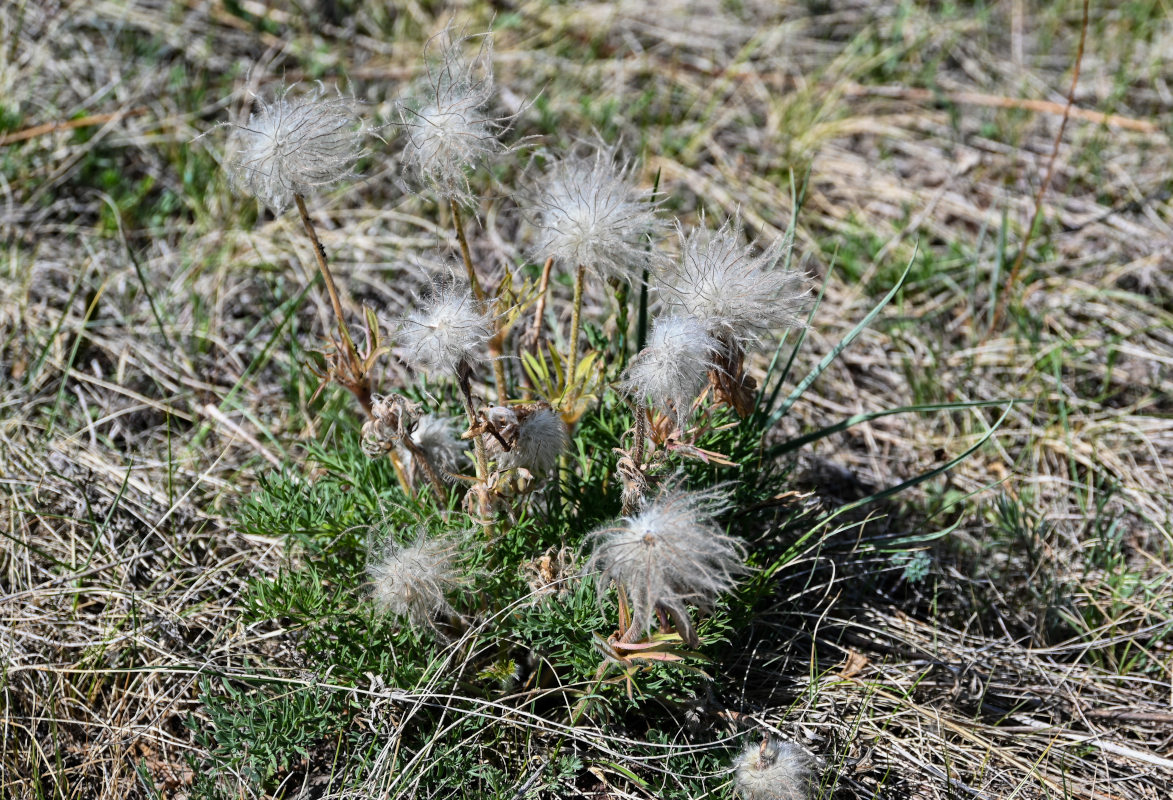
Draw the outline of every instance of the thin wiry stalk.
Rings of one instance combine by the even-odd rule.
[[[360,361],[344,315],[336,286],[326,258],[324,249],[309,215],[303,196],[295,193],[294,199],[305,230],[311,241],[317,264],[322,275],[330,298],[339,332],[345,351],[345,358],[349,361],[354,374],[360,379],[353,386],[349,382],[344,385],[355,395],[368,417],[373,417],[371,401],[371,390],[368,376]]]
[[[575,281],[573,305],[569,344],[569,352],[566,375],[567,386],[573,385],[578,358],[578,337],[580,326],[582,303],[586,269],[584,265],[580,265],[577,269]]]
[[[461,250],[462,258],[473,294],[486,310],[489,306],[486,295],[479,281],[472,261],[470,249],[464,227],[462,214],[457,200],[451,199],[450,204],[454,223]],[[494,379],[498,400],[504,403],[508,396],[502,359],[503,351],[503,331],[500,316],[494,313],[494,333],[488,342],[493,365]]]
[[[436,493],[438,500],[445,497],[445,485],[436,472],[426,452],[408,436],[402,439],[403,445],[420,464],[425,474]]]
[[[538,289],[538,296],[532,325],[528,340],[530,348],[535,354],[539,352],[540,346],[542,322],[544,315],[551,270],[554,261],[553,257],[548,257],[543,267]]]
[[[491,538],[493,531],[493,524],[491,519],[486,496],[486,484],[489,473],[486,450],[482,435],[478,433],[473,436],[475,464],[477,484],[473,489],[476,493],[478,513],[486,538]],[[462,403],[471,428],[478,428],[479,422],[472,401],[470,380],[471,370],[467,363],[462,363],[458,368],[457,373]]]

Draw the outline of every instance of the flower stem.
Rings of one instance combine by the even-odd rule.
[[[630,287],[626,282],[612,279],[612,283],[618,308],[617,325],[618,369],[621,371],[626,368],[628,360],[629,302]]]
[[[642,473],[648,429],[647,410],[644,404],[641,402],[636,405],[634,425],[634,441],[631,455],[637,469]]]
[[[402,441],[404,447],[421,466],[422,470],[436,493],[437,500],[443,500],[445,495],[445,488],[443,483],[432,464],[426,452],[411,440],[410,436],[406,436]]]
[[[538,297],[535,309],[533,322],[529,336],[529,344],[531,351],[536,354],[540,353],[541,333],[541,326],[545,311],[546,301],[551,271],[554,260],[551,256],[546,261],[543,268],[538,289]]]
[[[478,513],[487,539],[493,535],[493,526],[487,502],[488,461],[482,435],[478,433],[473,438],[477,484],[474,490],[477,494]],[[467,363],[463,362],[456,368],[462,402],[471,428],[478,428],[479,422],[472,401],[470,378],[471,369]]]
[[[303,197],[299,194],[295,194],[294,198],[302,221],[307,234],[312,242],[317,263],[324,280],[333,308],[340,333],[350,351],[354,352],[354,345],[344,318],[343,312],[335,283],[327,262],[324,250],[310,217]]]
[[[580,265],[577,269],[575,282],[569,346],[569,353],[566,379],[568,387],[573,385],[578,358],[578,336],[580,327],[582,302],[585,279],[585,265]]]
[[[345,357],[355,381],[339,381],[355,395],[369,418],[373,418],[370,384],[366,372],[359,357],[345,319],[335,283],[326,258],[324,248],[320,241],[309,215],[303,196],[299,194],[294,194],[295,202],[305,230],[311,241],[319,270],[323,277],[333,308],[339,333],[346,351]]]
[[[464,227],[462,213],[457,202],[454,198],[450,203],[453,216],[453,220],[461,250],[462,257],[472,292],[476,300],[488,311],[487,297],[479,281],[472,261],[470,249]],[[499,316],[493,313],[494,334],[488,343],[492,362],[495,386],[499,403],[507,400],[507,389],[502,358],[504,337]]]

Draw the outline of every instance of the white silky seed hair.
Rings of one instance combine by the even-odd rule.
[[[433,189],[440,197],[468,205],[474,200],[468,178],[469,173],[502,148],[497,136],[502,122],[487,115],[486,106],[493,95],[494,83],[491,60],[492,51],[490,34],[481,34],[481,47],[473,58],[466,57],[463,51],[472,36],[455,36],[449,29],[432,40],[440,47],[439,58],[429,62],[427,80],[416,96],[401,103],[398,116],[408,138],[403,151],[403,162],[416,183]]]
[[[599,144],[589,156],[573,155],[554,162],[542,178],[538,189],[532,193],[528,215],[537,232],[531,255],[539,263],[550,257],[570,268],[585,266],[604,278],[615,278],[631,283],[640,282],[644,268],[654,268],[657,256],[647,248],[648,239],[664,228],[656,213],[652,192],[640,190],[631,180],[633,171],[630,165],[616,166],[614,150]]]
[[[686,607],[694,606],[704,611],[710,611],[718,596],[735,586],[738,576],[747,572],[744,546],[739,539],[725,534],[714,518],[730,506],[723,486],[702,491],[690,491],[674,488],[665,489],[638,513],[621,519],[620,524],[598,530],[588,536],[594,546],[586,571],[598,573],[598,589],[601,595],[612,580],[626,592],[632,611],[632,625],[643,632],[650,631],[656,619],[656,607],[671,615],[685,641],[695,638]]]
[[[785,240],[778,240],[759,251],[756,244],[744,244],[741,220],[735,217],[713,232],[698,227],[687,234],[678,227],[681,256],[662,280],[659,292],[664,304],[665,313],[691,316],[703,321],[711,334],[724,344],[737,344],[744,348],[774,336],[783,329],[804,327],[809,297],[807,277],[797,270],[779,268],[779,264],[791,245]]]
[[[671,315],[659,317],[654,322],[648,344],[637,356],[625,371],[618,388],[634,398],[649,401],[652,407],[665,411],[683,428],[690,415],[692,404],[707,382],[709,370],[713,368],[713,358],[720,344],[708,333],[704,324],[697,318]]]
[[[734,762],[734,784],[737,795],[744,800],[813,800],[815,781],[814,761],[806,751],[794,744],[769,738],[764,741],[753,742],[747,745]]]
[[[449,477],[460,472],[466,463],[468,450],[465,443],[460,438],[454,420],[429,413],[420,417],[411,436],[412,441],[421,448],[433,467],[441,472],[441,477]],[[414,458],[410,451],[404,451],[404,464],[410,469],[415,469]]]
[[[456,542],[430,538],[421,530],[409,545],[397,545],[391,538],[372,554],[367,570],[373,589],[373,600],[378,608],[403,620],[417,628],[434,628],[438,618],[454,613],[447,597],[464,583],[458,564]]]
[[[492,317],[482,311],[468,289],[455,285],[437,287],[429,296],[417,299],[420,307],[400,323],[398,330],[398,341],[403,358],[413,367],[428,372],[454,372],[463,361],[471,364],[483,359],[486,346],[493,333]]]
[[[257,98],[257,105],[246,125],[235,126],[227,168],[235,186],[258,199],[278,215],[291,204],[294,194],[305,196],[354,175],[353,166],[363,153],[362,142],[367,130],[354,110],[354,101],[340,94],[327,92],[321,84],[308,93],[299,93],[295,87],[280,89],[271,103]]]
[[[522,467],[537,475],[547,475],[556,465],[559,458],[569,444],[569,439],[566,426],[558,412],[551,408],[538,408],[517,422],[517,438],[510,451],[496,454],[498,466],[505,469]],[[502,409],[512,414],[511,409]]]

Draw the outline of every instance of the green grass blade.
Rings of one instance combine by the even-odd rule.
[[[805,445],[850,428],[858,424],[876,419],[903,413],[915,413],[958,410],[1027,402],[1024,400],[1002,400],[955,402],[905,406],[885,410],[854,415],[834,424],[793,439],[775,445],[766,450],[766,457],[773,458],[798,449]]]
[[[846,512],[864,505],[893,496],[934,478],[948,471],[960,463],[986,444],[1001,425],[1016,402],[1008,402],[1006,408],[1001,415],[980,440],[945,464],[861,499],[849,503],[835,510],[828,519],[833,518]]]
[[[818,364],[795,388],[779,407],[769,417],[766,428],[771,428],[780,420],[814,382],[878,315],[895,296],[903,285],[914,263],[919,247],[917,246],[903,272],[893,287],[880,301]]]

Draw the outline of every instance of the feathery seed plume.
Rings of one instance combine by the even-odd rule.
[[[440,57],[429,62],[426,83],[417,95],[400,105],[400,121],[408,137],[402,156],[407,168],[418,183],[432,187],[440,197],[467,205],[473,198],[467,174],[502,148],[497,136],[503,120],[487,116],[485,107],[492,96],[494,82],[491,61],[491,39],[489,33],[482,34],[480,47],[474,58],[465,57],[463,50],[472,36],[455,36],[449,29],[430,41],[439,43]]]
[[[569,444],[566,426],[558,412],[542,402],[542,404],[511,408],[498,406],[488,409],[486,416],[510,447],[507,452],[494,437],[487,437],[488,454],[496,459],[498,467],[502,469],[523,468],[539,475],[548,473],[556,464],[559,457]]]
[[[707,382],[709,370],[714,367],[713,358],[720,345],[707,331],[705,325],[694,317],[662,316],[655,320],[649,342],[625,371],[619,386],[622,391],[640,400],[647,398],[653,407],[667,411],[682,428],[689,415],[693,402]]]
[[[724,534],[713,518],[729,507],[725,491],[718,487],[702,491],[667,488],[637,514],[622,518],[621,524],[590,533],[594,548],[587,566],[588,572],[599,572],[598,587],[601,595],[611,579],[624,590],[631,604],[632,627],[640,632],[650,631],[658,610],[669,615],[684,640],[694,647],[698,642],[686,608],[691,605],[705,611],[710,610],[718,596],[734,586],[738,576],[747,572],[744,546],[737,538]]]
[[[692,316],[705,322],[711,334],[726,347],[744,347],[776,333],[779,329],[803,327],[808,290],[805,274],[777,267],[790,245],[780,239],[756,254],[756,244],[744,245],[740,218],[725,222],[715,233],[698,228],[686,234],[678,228],[682,256],[660,286],[667,313]]]
[[[735,761],[734,782],[736,793],[743,800],[809,800],[813,795],[815,776],[813,760],[809,754],[797,745],[767,737],[763,742],[753,742],[745,748]]]
[[[430,538],[421,530],[410,544],[398,545],[389,538],[379,551],[373,552],[367,568],[373,587],[373,600],[379,608],[417,627],[433,627],[440,617],[454,613],[447,597],[466,582],[459,569],[456,542]]]
[[[615,278],[632,283],[639,282],[644,269],[651,266],[656,254],[644,248],[648,238],[662,228],[662,222],[657,218],[651,192],[642,192],[631,181],[633,168],[629,165],[615,166],[613,149],[597,143],[593,156],[571,156],[555,162],[548,170],[533,198],[529,215],[538,232],[531,256],[539,262],[551,256],[566,265],[588,267],[604,278]]]
[[[353,166],[362,153],[362,140],[367,130],[353,109],[354,102],[341,94],[330,95],[320,84],[314,90],[303,94],[294,92],[293,87],[281,89],[271,103],[257,98],[258,108],[252,112],[247,125],[235,126],[234,149],[227,166],[234,183],[241,189],[255,196],[278,215],[292,202],[294,194],[307,195],[353,175]]]
[[[411,436],[412,441],[422,450],[432,466],[441,471],[441,477],[449,477],[460,472],[467,460],[468,452],[454,425],[453,420],[428,413],[420,417]],[[418,468],[409,450],[404,457],[405,466],[411,471]]]
[[[469,291],[454,284],[437,287],[430,296],[420,298],[420,308],[413,312],[400,324],[398,334],[403,356],[414,368],[435,372],[458,372],[461,366],[470,364],[483,357],[483,351],[493,333],[493,324],[489,315],[481,311]]]

